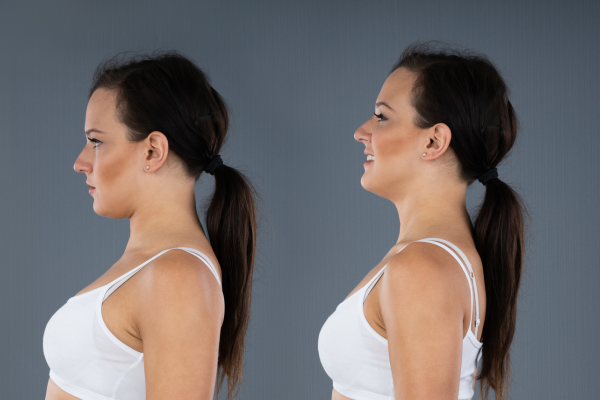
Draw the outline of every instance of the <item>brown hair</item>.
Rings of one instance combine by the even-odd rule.
[[[120,119],[128,128],[128,140],[135,142],[143,141],[152,131],[161,131],[169,140],[169,147],[181,160],[188,174],[198,180],[203,170],[219,152],[225,139],[229,122],[227,107],[223,99],[210,84],[207,75],[191,61],[175,51],[136,56],[124,61],[118,55],[99,65],[95,72],[89,98],[97,88],[115,89],[117,93],[117,107]],[[217,397],[226,376],[228,389],[228,399],[234,398],[242,381],[245,340],[249,319],[256,240],[256,212],[255,199],[256,193],[247,177],[232,167],[222,165],[214,171],[215,187],[205,215],[206,224],[211,246],[222,269],[222,288],[225,301],[225,313],[220,335],[218,363]]]
[[[406,48],[391,71],[402,67],[418,74],[411,92],[411,100],[417,115],[414,124],[422,128],[427,128],[439,123],[447,124],[452,133],[450,146],[459,162],[461,178],[470,184],[489,169],[495,168],[507,154],[516,140],[518,124],[515,112],[508,98],[508,88],[497,70],[485,56],[468,51],[459,51],[448,48],[436,49],[435,42],[416,43]],[[487,399],[490,388],[494,390],[496,399],[507,399],[510,380],[510,348],[516,327],[517,297],[521,279],[524,251],[524,216],[528,215],[520,196],[508,184],[495,177],[485,183],[485,195],[476,217],[473,232],[475,245],[482,260],[487,301],[485,323],[481,334],[482,348],[482,362],[477,379],[481,381],[480,392],[482,398]]]

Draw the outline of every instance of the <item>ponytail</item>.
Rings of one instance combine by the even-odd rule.
[[[206,224],[211,246],[221,267],[222,275],[222,286],[225,302],[225,313],[220,335],[218,363],[219,369],[217,380],[217,398],[225,377],[227,376],[228,400],[233,398],[237,393],[242,380],[244,357],[245,338],[249,320],[255,249],[256,245],[256,215],[254,198],[255,192],[248,179],[235,169],[221,164],[214,172],[215,186],[211,201],[206,211]]]
[[[521,198],[510,186],[498,179],[492,179],[486,183],[486,192],[474,225],[474,242],[482,261],[487,301],[485,322],[480,339],[484,344],[482,363],[478,378],[481,382],[480,389],[481,398],[487,399],[491,387],[494,391],[496,399],[507,398],[511,374],[510,361],[510,347],[515,331],[517,312],[517,296],[521,278],[524,253],[524,221],[523,214],[525,210]]]

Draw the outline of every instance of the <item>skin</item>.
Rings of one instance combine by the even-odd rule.
[[[364,304],[365,317],[372,328],[387,341],[396,400],[430,399],[455,400],[458,396],[463,337],[468,333],[471,309],[469,284],[456,260],[445,250],[430,243],[413,243],[398,253],[405,246],[411,242],[428,237],[443,238],[453,243],[463,251],[472,265],[478,290],[481,323],[478,328],[477,339],[481,336],[486,310],[486,297],[481,260],[476,250],[472,234],[472,227],[466,205],[467,183],[460,180],[457,161],[449,145],[452,133],[447,125],[440,123],[424,130],[414,125],[416,112],[411,104],[411,91],[416,75],[404,67],[392,73],[385,82],[376,101],[375,113],[383,117],[372,116],[354,134],[355,139],[365,145],[365,152],[374,156],[376,160],[365,163],[361,184],[367,190],[392,201],[396,206],[401,224],[398,240],[378,265],[370,271],[348,297],[360,289],[387,264],[385,271],[368,296]],[[332,400],[349,399],[333,389]],[[474,318],[470,329],[474,332],[475,322]]]
[[[126,128],[117,118],[115,91],[106,89],[97,89],[89,100],[85,122],[86,144],[74,164],[75,171],[85,173],[87,183],[96,188],[92,193],[94,211],[99,215],[111,218],[130,218],[130,237],[122,257],[100,277],[76,295],[82,294],[107,284],[167,248],[184,246],[199,250],[209,257],[221,278],[221,270],[197,216],[193,177],[187,177],[175,154],[169,152],[168,141],[162,132],[152,132],[143,142],[133,143],[126,140]],[[110,295],[102,304],[102,316],[109,330],[126,345],[144,354],[147,400],[175,399],[212,399],[216,379],[219,337],[224,314],[224,301],[220,285],[206,265],[196,257],[179,248],[165,253],[146,265]],[[49,378],[45,400],[69,400],[78,398],[64,392]]]

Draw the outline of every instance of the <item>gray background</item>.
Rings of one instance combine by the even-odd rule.
[[[505,2],[387,1],[78,1],[74,0],[1,2],[0,9],[0,322],[0,396],[4,399],[42,399],[50,372],[42,353],[42,337],[47,321],[67,299],[97,278],[121,256],[129,235],[128,220],[112,220],[95,215],[83,174],[74,173],[73,162],[85,144],[83,128],[88,89],[94,68],[104,58],[124,50],[178,49],[193,59],[211,76],[214,87],[229,101],[235,122],[223,157],[226,163],[249,172],[262,196],[263,206],[255,287],[242,399],[329,399],[332,384],[319,363],[316,338],[325,319],[396,241],[399,225],[394,205],[360,188],[364,147],[353,140],[354,130],[373,113],[375,99],[393,63],[407,45],[418,39],[441,39],[485,53],[496,63],[512,90],[511,99],[521,121],[521,132],[513,153],[499,169],[500,177],[521,192],[534,220],[528,239],[525,274],[519,304],[518,325],[513,347],[513,399],[593,398],[600,392],[597,370],[599,355],[599,232],[598,125],[599,3],[569,1]],[[478,184],[469,189],[469,206],[478,204],[484,188]],[[203,177],[196,190],[200,198],[210,191],[213,177]]]

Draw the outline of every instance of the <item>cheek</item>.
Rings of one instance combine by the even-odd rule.
[[[116,200],[120,197],[120,193],[127,190],[131,181],[129,177],[132,171],[132,158],[127,156],[126,154],[105,152],[97,155],[95,166],[95,180],[100,190],[106,197],[110,197]]]
[[[375,168],[394,174],[405,167],[407,161],[410,157],[411,150],[410,149],[411,145],[410,141],[402,135],[395,132],[393,133],[389,133],[373,139],[373,147],[375,155]]]
[[[404,185],[414,174],[414,166],[416,161],[418,161],[418,150],[415,154],[415,143],[407,135],[403,135],[397,132],[387,132],[372,138],[372,144],[375,157],[375,161],[367,170],[361,179],[361,183],[364,188],[381,195],[385,196],[392,187],[398,188]]]

